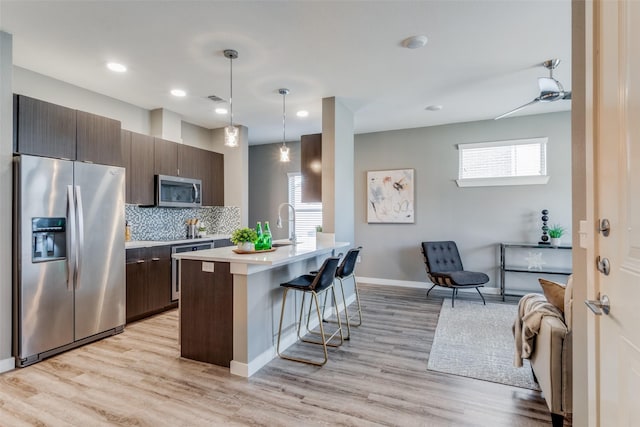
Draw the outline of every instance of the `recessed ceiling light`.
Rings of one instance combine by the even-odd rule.
[[[441,105],[430,105],[426,107],[425,106],[425,110],[432,111],[439,111],[443,109],[443,106]]]
[[[223,115],[228,113],[228,111],[227,109],[222,107],[217,107],[219,108],[215,108],[215,113],[218,114]]]
[[[305,110],[301,110],[296,113],[297,116],[302,118],[307,117],[309,116],[309,112]]]
[[[182,97],[186,96],[186,92],[184,90],[180,89],[173,89],[169,92],[174,96],[178,97]]]
[[[123,73],[127,71],[127,67],[125,65],[118,63],[114,62],[111,62],[107,63],[107,68],[108,68],[112,71],[120,73]]]
[[[407,48],[411,49],[415,49],[420,48],[426,45],[428,40],[428,38],[424,35],[416,35],[418,36],[413,36],[406,39],[402,41],[402,45]]]

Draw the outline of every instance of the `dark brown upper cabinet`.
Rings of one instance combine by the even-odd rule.
[[[127,130],[121,129],[121,141],[122,155],[124,160],[125,166],[126,175],[125,186],[125,203],[131,203],[131,170],[131,136],[132,132]]]
[[[155,142],[153,137],[133,132],[130,132],[130,166],[127,170],[127,178],[130,191],[127,203],[142,205],[154,205],[154,162]]]
[[[211,189],[209,195],[211,202],[210,206],[224,206],[224,154],[213,152],[209,152],[209,162],[211,166],[210,171],[211,171],[210,184]]]
[[[322,202],[322,190],[321,186],[322,180],[322,134],[301,135],[301,174],[302,178],[301,199],[302,203],[307,203]]]
[[[76,110],[64,107],[22,95],[14,95],[14,112],[15,122],[14,151],[18,153],[74,160],[76,159]]]
[[[202,182],[202,206],[224,206],[224,163],[222,154],[209,151],[186,145],[179,145],[178,158],[178,166],[182,176],[190,178],[200,179]]]
[[[198,148],[182,144],[176,144],[178,147],[178,168],[181,172],[181,176],[188,178],[195,178],[202,179],[206,168],[206,162],[203,158],[205,151]]]
[[[154,138],[154,174],[174,176],[180,176],[178,168],[178,148],[179,144],[159,138]]]
[[[100,164],[125,167],[125,160],[123,156],[121,144],[121,125],[120,121],[97,115],[81,111],[77,111],[77,144],[76,159],[80,161],[85,161]]]

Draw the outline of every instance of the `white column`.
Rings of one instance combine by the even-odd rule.
[[[322,109],[322,193],[323,215],[323,231],[335,233],[335,241],[346,241],[354,244],[355,203],[354,176],[354,123],[353,114],[337,97],[323,98]]]
[[[150,122],[151,136],[157,137],[162,139],[179,143],[183,143],[182,134],[182,118],[179,114],[163,108],[150,110]]]
[[[224,154],[224,206],[235,206],[240,208],[240,223],[245,226],[248,225],[249,185],[249,161],[248,138],[248,128],[244,126],[240,126],[240,134],[239,147],[231,148],[224,145],[224,128],[212,129],[213,152],[214,151]]]

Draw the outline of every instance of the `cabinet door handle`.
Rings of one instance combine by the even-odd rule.
[[[151,260],[155,262],[155,261],[159,261],[161,259],[157,257],[153,257]]]
[[[141,264],[141,263],[145,263],[145,260],[141,259],[140,259],[136,261],[136,263]]]

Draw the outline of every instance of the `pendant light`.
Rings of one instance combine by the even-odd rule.
[[[289,147],[286,146],[286,116],[285,101],[286,95],[290,93],[290,89],[282,88],[278,91],[283,97],[283,136],[282,145],[280,148],[280,162],[290,162],[289,151]]]
[[[232,63],[234,58],[235,60],[238,56],[238,52],[232,49],[228,49],[224,51],[224,56],[230,60],[230,85],[229,108],[229,125],[225,127],[224,137],[224,141],[225,146],[232,147],[238,147],[239,143],[239,128],[233,125],[233,110],[232,106],[233,86],[233,78]]]

